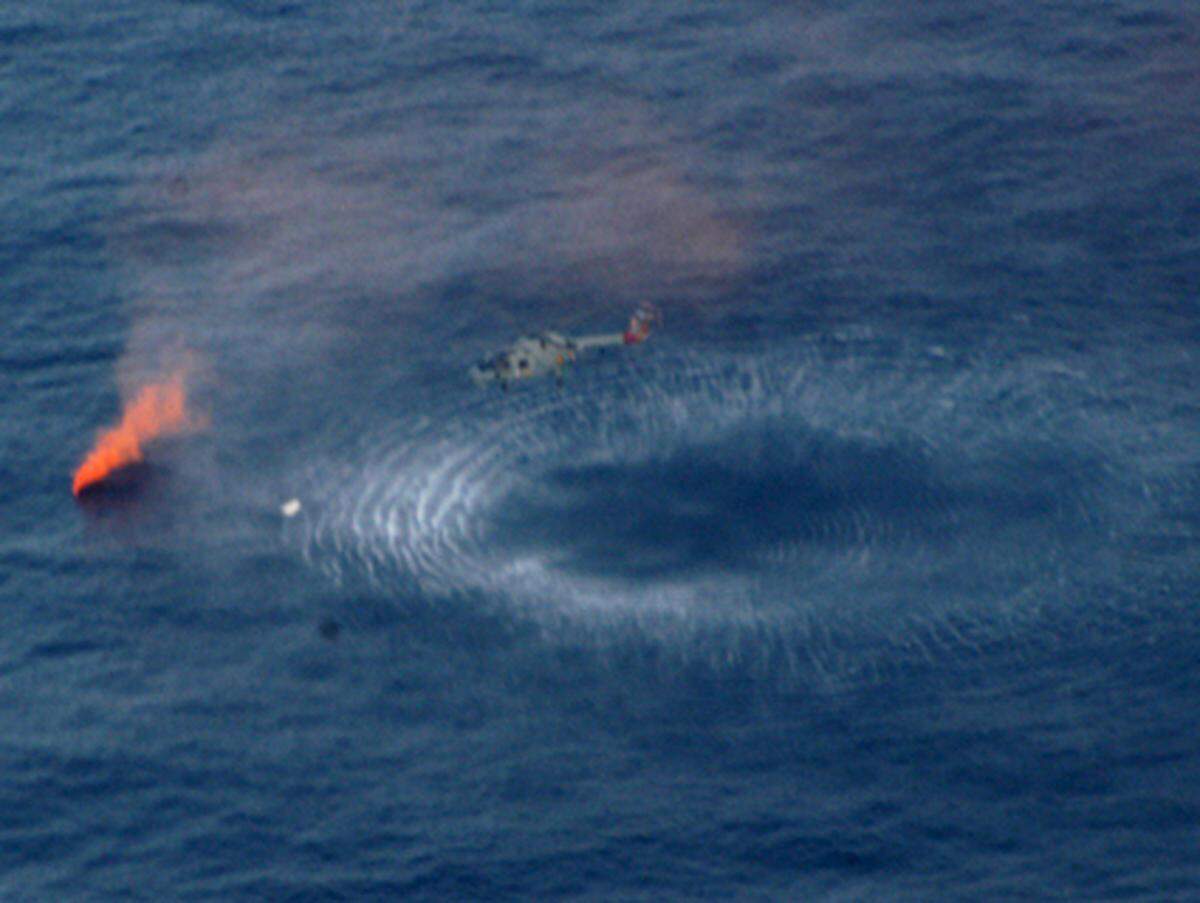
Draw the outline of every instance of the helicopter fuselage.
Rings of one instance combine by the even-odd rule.
[[[566,365],[575,360],[578,348],[575,342],[557,333],[545,332],[537,335],[520,337],[508,348],[481,361],[471,368],[471,378],[479,385],[498,383],[505,388],[512,381],[528,379],[553,373],[561,380]]]

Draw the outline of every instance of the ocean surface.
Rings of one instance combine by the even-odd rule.
[[[1181,0],[930,0],[926,2],[465,2],[225,0],[7,1],[0,11],[0,900],[1111,900],[1200,900],[1200,6]],[[489,392],[470,384],[468,366],[527,331],[613,332],[643,303],[663,316],[646,344],[582,360],[566,376]],[[77,501],[71,475],[142,390],[174,375],[186,382],[189,426],[145,441],[142,461]]]

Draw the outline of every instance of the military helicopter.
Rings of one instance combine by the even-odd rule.
[[[645,306],[633,313],[626,331],[570,337],[551,331],[520,337],[508,348],[481,360],[470,369],[471,379],[480,387],[498,383],[505,391],[513,381],[554,374],[559,385],[563,382],[566,367],[575,361],[578,354],[589,350],[640,344],[649,336],[652,326],[662,321],[656,308]]]

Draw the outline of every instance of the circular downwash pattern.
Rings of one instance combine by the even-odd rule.
[[[932,656],[937,645],[974,646],[1121,577],[1123,543],[1154,520],[1155,456],[1125,403],[1077,370],[1040,360],[955,361],[940,350],[826,339],[761,356],[656,350],[640,358],[602,361],[559,391],[550,383],[499,393],[450,392],[357,444],[339,464],[325,462],[310,473],[302,540],[305,558],[337,579],[364,577],[387,592],[486,598],[549,623],[615,621],[678,633],[679,625],[774,625],[803,633],[808,651],[859,648],[876,640]]]

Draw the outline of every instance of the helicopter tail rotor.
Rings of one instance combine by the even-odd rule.
[[[624,344],[628,345],[637,344],[644,341],[650,334],[652,327],[659,325],[662,320],[660,312],[653,305],[642,305],[631,317],[628,328],[623,335]]]

